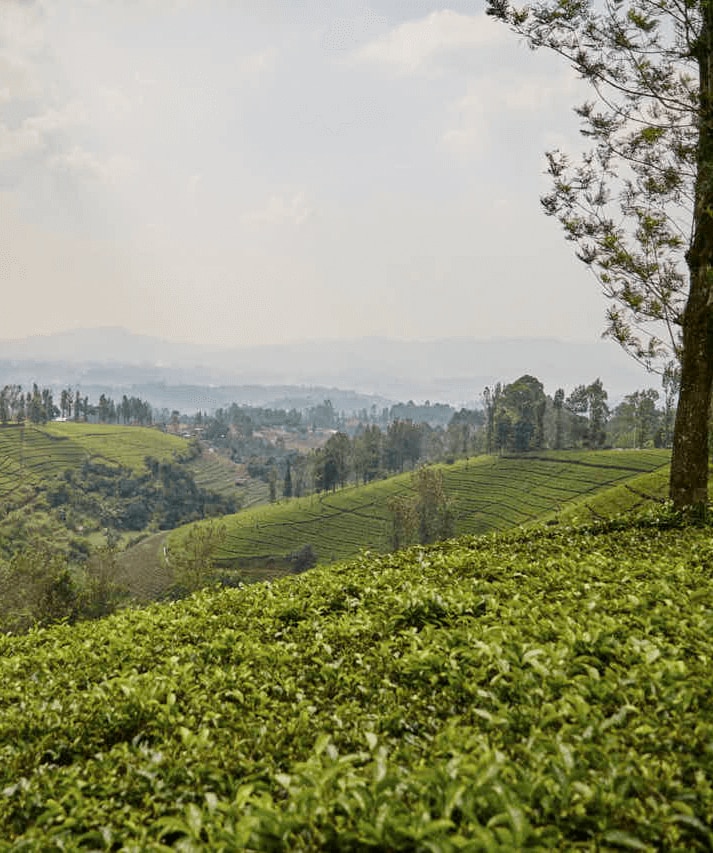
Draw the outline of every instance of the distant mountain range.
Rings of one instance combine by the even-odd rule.
[[[0,342],[0,384],[14,382],[77,387],[92,395],[92,388],[115,393],[136,393],[139,388],[152,403],[172,407],[182,401],[182,411],[189,411],[192,398],[196,408],[209,408],[230,402],[222,392],[242,390],[246,403],[269,405],[291,400],[294,405],[307,397],[318,402],[338,390],[352,392],[354,408],[409,399],[471,406],[479,402],[483,388],[498,381],[508,382],[527,372],[541,379],[548,393],[601,378],[613,401],[638,388],[659,385],[657,377],[649,375],[612,342],[568,342],[547,338],[507,338],[487,340],[468,338],[410,341],[381,338],[311,341],[230,349],[179,343],[111,327],[95,328]],[[176,387],[185,386],[176,397]]]

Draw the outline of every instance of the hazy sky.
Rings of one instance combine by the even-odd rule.
[[[233,0],[0,0],[0,279],[3,296],[0,339],[88,326],[115,325],[166,338],[231,346],[318,338],[378,335],[400,338],[542,336],[593,341],[602,330],[605,305],[594,280],[577,261],[555,222],[541,214],[539,196],[548,186],[543,173],[546,148],[578,145],[577,120],[571,109],[584,93],[566,65],[543,53],[533,53],[504,27],[486,18],[480,0]]]

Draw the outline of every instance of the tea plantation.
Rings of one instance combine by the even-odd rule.
[[[471,537],[387,556],[369,555],[267,584],[199,594],[181,602],[121,613],[98,622],[56,627],[0,641],[0,850],[301,851],[710,850],[713,845],[713,539],[711,528],[685,528],[663,514],[638,521]]]
[[[453,508],[456,534],[480,534],[531,523],[565,513],[585,521],[661,501],[667,493],[669,450],[605,451],[555,451],[507,457],[484,456],[439,467]],[[391,550],[389,533],[390,515],[387,502],[395,495],[412,493],[412,477],[408,473],[365,485],[253,508],[225,518],[227,537],[218,557],[223,565],[251,569],[257,564],[295,552],[309,543],[321,562],[350,558],[364,548],[383,552]],[[170,540],[179,546],[188,531],[184,527],[171,535]],[[627,484],[645,474],[653,476],[630,489]],[[608,497],[613,486],[620,490]]]

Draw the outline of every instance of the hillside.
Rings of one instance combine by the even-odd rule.
[[[41,486],[53,477],[63,474],[65,470],[76,468],[89,459],[138,471],[143,469],[145,456],[152,456],[163,462],[186,453],[187,446],[185,440],[148,427],[132,427],[64,422],[54,422],[42,426],[10,425],[0,428],[0,500],[7,497],[23,486]]]
[[[578,451],[548,452],[532,456],[500,457],[486,456],[439,467],[443,474],[446,491],[453,502],[457,535],[485,533],[556,517],[558,513],[575,512],[584,520],[596,518],[595,498],[601,501],[609,488],[619,485],[629,500],[618,499],[622,509],[632,509],[664,493],[660,486],[665,481],[669,451],[645,451]],[[389,551],[389,497],[412,492],[410,473],[360,486],[259,507],[226,518],[227,540],[218,556],[224,566],[246,570],[251,577],[271,576],[289,569],[284,557],[310,544],[321,562],[325,562],[352,557],[361,550]],[[636,492],[625,486],[632,478],[659,471],[648,498],[642,483]],[[187,533],[182,527],[169,538],[177,546]],[[600,502],[601,516],[610,514]]]
[[[713,718],[711,662],[713,656],[713,547],[709,529],[679,529],[663,516],[643,522],[578,529],[567,527],[459,540],[389,556],[368,556],[273,583],[201,594],[184,601],[115,615],[99,622],[57,627],[0,642],[0,850],[50,849],[430,851],[543,850],[709,850],[713,844]]]
[[[64,548],[75,557],[85,554],[90,542],[104,535],[100,532],[110,528],[117,537],[142,531],[154,522],[163,527],[175,526],[173,516],[180,521],[200,517],[181,504],[193,490],[198,494],[197,477],[212,482],[218,478],[207,470],[211,460],[195,457],[187,440],[151,428],[66,422],[54,422],[43,426],[9,425],[0,428],[0,547],[7,553],[24,542],[40,539]],[[217,493],[206,491],[217,504],[227,506],[224,481]],[[152,459],[155,471],[149,471],[146,459]],[[176,490],[180,501],[168,493]]]

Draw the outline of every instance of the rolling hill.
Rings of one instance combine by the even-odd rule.
[[[148,506],[161,490],[167,493],[170,486],[167,474],[161,479],[157,468],[154,485],[146,482],[149,475],[146,459],[152,458],[157,466],[173,467],[174,480],[181,474],[184,486],[198,489],[196,478],[219,486],[215,493],[204,487],[219,501],[225,498],[228,482],[234,488],[234,481],[226,471],[209,470],[212,459],[196,454],[185,439],[145,427],[52,422],[43,426],[9,425],[0,428],[0,545],[8,553],[21,542],[39,538],[76,552],[104,529],[114,528],[117,534],[135,534],[148,525]],[[133,499],[138,510],[132,518],[121,514]]]
[[[457,535],[486,533],[535,522],[552,520],[558,516],[585,519],[605,515],[608,490],[617,487],[612,511],[630,509],[664,498],[669,451],[644,451],[565,451],[513,457],[481,457],[440,467],[448,495],[452,501]],[[347,558],[364,549],[379,552],[389,550],[389,513],[387,500],[394,495],[412,493],[411,475],[405,474],[365,485],[259,507],[226,517],[227,539],[218,556],[223,567],[237,569],[246,578],[272,577],[290,570],[285,557],[310,544],[321,563]],[[171,534],[168,541],[179,548],[188,528],[180,528]],[[639,479],[651,475],[651,480]]]

